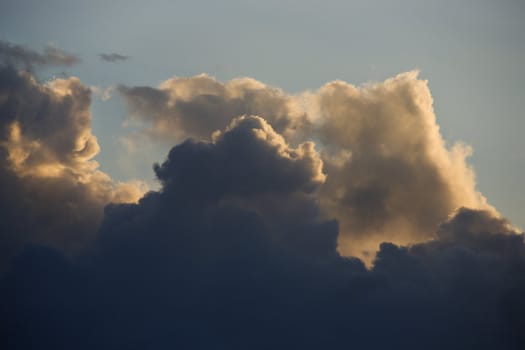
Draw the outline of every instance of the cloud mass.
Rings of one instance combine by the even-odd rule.
[[[206,75],[168,79],[157,87],[120,85],[119,90],[138,133],[171,147],[165,159],[152,167],[161,188],[148,192],[140,182],[117,183],[99,169],[95,158],[101,149],[91,127],[91,90],[74,77],[41,83],[26,69],[38,63],[27,50],[9,45],[0,72],[0,340],[2,349],[59,348],[89,349],[140,348],[309,349],[351,347],[359,348],[456,349],[521,349],[525,343],[525,250],[524,235],[496,211],[476,187],[474,170],[467,163],[471,150],[463,144],[447,145],[439,131],[427,82],[418,78],[417,72],[407,72],[385,81],[358,87],[342,81],[329,82],[316,91],[291,95],[247,77],[223,83]]]
[[[128,106],[131,120],[139,119],[142,123],[139,130],[153,142],[164,139],[173,142],[190,136],[208,141],[215,130],[224,128],[233,116],[255,114],[261,116],[290,142],[296,143],[314,139],[320,152],[327,180],[318,196],[324,214],[338,220],[340,225],[339,248],[342,254],[363,257],[372,255],[382,241],[389,240],[403,245],[432,238],[438,225],[459,207],[480,208],[498,214],[477,189],[474,171],[466,162],[471,153],[470,147],[458,143],[448,147],[440,134],[432,106],[433,100],[426,81],[418,79],[418,71],[403,73],[388,80],[359,87],[340,81],[330,82],[314,92],[292,95],[250,79],[238,79],[223,83],[205,75],[186,78],[172,78],[160,84],[159,88],[121,86],[119,90]]]

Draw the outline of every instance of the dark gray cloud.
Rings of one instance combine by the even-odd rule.
[[[254,116],[242,117],[233,120],[225,132],[219,132],[214,135],[213,143],[187,141],[171,151],[167,162],[161,167],[156,167],[157,176],[163,184],[180,187],[179,192],[189,187],[192,191],[191,196],[195,198],[200,196],[193,190],[198,190],[202,195],[212,197],[220,196],[224,193],[249,195],[255,195],[261,192],[286,192],[298,190],[310,192],[317,188],[325,180],[325,176],[322,172],[322,162],[314,148],[313,143],[309,142],[300,145],[295,149],[291,148],[281,135],[277,134],[264,119]],[[187,182],[192,183],[196,181],[195,176],[201,176],[201,186],[188,186]],[[194,150],[190,153],[180,151],[186,147]],[[193,171],[189,172],[183,167],[191,166]],[[189,154],[191,159],[185,158]]]
[[[131,57],[124,55],[123,55],[116,53],[102,53],[98,55],[100,59],[101,60],[107,62],[115,63],[118,62],[126,61]]]
[[[13,44],[9,42],[0,40],[0,61],[4,64],[12,65],[23,68],[27,70],[31,70],[35,67],[46,66],[71,66],[78,63],[81,60],[76,56],[51,45],[46,46],[43,52],[38,52],[20,45]]]
[[[251,249],[290,249],[295,255],[311,257],[316,256],[335,255],[337,228],[335,222],[322,220],[316,204],[315,192],[325,179],[321,171],[322,163],[310,144],[303,144],[294,149],[285,144],[283,139],[260,117],[240,117],[212,142],[201,142],[189,140],[173,148],[164,163],[153,168],[162,185],[160,193],[151,193],[140,201],[138,205],[108,207],[100,239],[114,241],[128,236],[133,237],[141,236],[142,225],[149,225],[158,220],[163,222],[177,217],[175,226],[166,224],[158,228],[173,239],[172,246],[160,248],[179,251],[165,253],[180,256],[192,253],[191,249],[204,249],[206,253],[200,258],[207,259],[206,254],[222,256],[231,244],[237,245],[238,251],[226,254],[245,256]],[[138,225],[130,234],[129,219]],[[247,225],[246,230],[233,229],[237,223],[242,226]],[[221,234],[232,235],[224,241]],[[199,227],[191,234],[193,224]],[[176,233],[187,231],[189,235]],[[227,224],[228,230],[220,227]],[[312,244],[316,239],[320,244]],[[243,244],[250,245],[249,250]]]
[[[158,192],[150,192],[137,203],[107,206],[96,245],[88,255],[72,260],[65,259],[59,252],[31,245],[17,259],[3,281],[1,322],[5,327],[5,348],[55,347],[94,348],[134,347],[145,348],[304,348],[308,349],[350,347],[369,348],[444,349],[484,348],[517,349],[524,345],[525,306],[522,296],[525,291],[525,237],[511,229],[507,222],[481,210],[461,209],[440,227],[435,240],[406,247],[383,242],[370,271],[358,259],[340,257],[336,249],[337,223],[322,218],[312,187],[316,171],[294,166],[296,160],[283,154],[279,157],[271,140],[262,136],[267,125],[258,118],[245,118],[236,122],[213,143],[189,141],[173,148],[164,163],[154,168],[164,187]],[[279,185],[288,175],[298,183],[287,188]],[[302,170],[311,175],[297,177]],[[259,166],[260,159],[266,159],[264,166]]]

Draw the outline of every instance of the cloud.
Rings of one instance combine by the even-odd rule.
[[[345,254],[360,255],[358,250],[368,246],[371,251],[381,242],[388,239],[404,244],[425,240],[432,237],[438,224],[459,207],[482,208],[496,213],[481,193],[477,191],[474,172],[466,161],[471,152],[470,148],[460,143],[448,148],[441,135],[432,106],[433,100],[426,81],[417,78],[417,72],[408,72],[382,82],[359,87],[342,82],[331,82],[322,87],[315,95],[316,109],[320,116],[314,133],[323,146],[325,168],[328,178],[321,197],[325,210],[340,221],[342,233],[341,249]]]
[[[126,61],[131,57],[124,55],[123,55],[116,53],[102,53],[98,55],[101,61],[109,62],[111,63],[115,63],[119,62]]]
[[[98,170],[98,163],[92,159],[100,150],[96,137],[91,132],[91,115],[89,111],[91,100],[91,91],[76,78],[56,79],[45,84],[38,83],[30,73],[20,72],[10,66],[1,66],[0,71],[0,184],[2,194],[0,204],[4,213],[0,238],[2,248],[0,266],[4,265],[7,258],[15,254],[24,242],[39,242],[62,248],[71,252],[81,250],[95,235],[103,215],[103,206],[112,201],[136,201],[143,194],[143,189],[134,190],[132,184],[115,184],[108,175]]]
[[[204,74],[188,78],[172,78],[163,82],[158,88],[143,86],[132,87],[122,86],[118,89],[127,105],[132,117],[147,122],[147,132],[152,136],[173,142],[179,142],[187,137],[191,137],[203,140],[208,140],[213,131],[222,129],[229,124],[232,118],[242,115],[257,115],[268,121],[274,129],[288,137],[292,135],[298,126],[306,127],[307,122],[304,112],[297,109],[293,101],[280,89],[269,87],[262,83],[253,79],[247,78],[234,79],[226,83],[222,83],[207,75]]]
[[[466,161],[471,153],[471,148],[460,143],[448,146],[441,135],[432,106],[433,100],[426,81],[418,78],[418,72],[411,71],[379,83],[372,83],[359,87],[340,81],[329,82],[316,91],[292,95],[249,78],[236,79],[223,84],[206,75],[165,80],[158,88],[144,86],[136,87],[121,86],[119,90],[128,106],[130,117],[139,132],[150,137],[150,142],[157,142],[161,139],[176,143],[187,137],[209,140],[214,131],[224,128],[237,115],[256,114],[263,118],[289,142],[295,144],[314,139],[321,154],[327,179],[319,194],[322,211],[328,217],[336,218],[340,225],[339,248],[342,253],[365,258],[370,265],[374,253],[385,239],[404,245],[433,238],[436,227],[459,207],[486,209],[497,215],[496,211],[476,188],[475,173]]]
[[[233,120],[224,132],[218,132],[214,134],[212,146],[206,143],[195,143],[187,141],[171,151],[167,162],[161,167],[156,167],[156,174],[163,184],[173,186],[180,186],[182,190],[187,187],[193,190],[200,188],[205,196],[220,196],[223,192],[249,195],[270,191],[290,191],[296,189],[311,191],[319,186],[325,180],[325,176],[322,172],[322,163],[311,142],[304,143],[295,149],[289,147],[283,137],[275,132],[272,128],[264,119],[254,116],[243,116]],[[187,181],[194,184],[196,175],[202,176],[202,183],[198,186],[187,186]],[[183,168],[186,164],[192,167],[191,178],[186,178],[187,171]],[[189,153],[179,151],[185,147],[196,149]],[[191,196],[198,197],[196,193],[192,192]],[[191,160],[187,159],[187,155],[191,156]]]
[[[164,232],[175,240],[181,240],[163,248],[169,250],[167,254],[183,255],[192,254],[191,249],[204,249],[213,256],[212,249],[218,249],[218,254],[232,244],[239,245],[239,252],[227,252],[233,257],[239,254],[245,256],[243,244],[248,244],[256,249],[261,240],[270,240],[262,246],[274,244],[283,249],[296,249],[306,249],[310,258],[315,250],[320,254],[333,254],[336,242],[337,226],[334,222],[322,220],[316,204],[315,193],[325,179],[322,169],[322,162],[310,142],[293,149],[260,117],[248,116],[236,118],[223,132],[216,134],[212,142],[187,141],[173,148],[164,163],[153,167],[163,189],[157,193],[152,193],[141,199],[138,205],[108,207],[100,236],[100,240],[118,241],[122,238],[131,236],[143,239],[141,232],[151,226],[152,237],[157,234],[152,231]],[[327,244],[309,244],[308,240],[322,234],[328,235]],[[248,225],[245,232],[234,229],[236,224]],[[137,226],[131,230],[137,233],[129,233],[128,222],[136,222]],[[189,236],[176,234],[185,230],[195,231]],[[261,234],[260,230],[267,231],[266,237],[253,237]],[[234,235],[222,242],[222,233],[226,235]],[[184,251],[176,252],[184,246]],[[158,225],[163,221],[167,225]],[[146,218],[141,213],[148,213]]]
[[[3,64],[12,65],[28,70],[33,70],[34,67],[49,66],[71,66],[80,62],[80,59],[76,56],[51,45],[46,46],[42,53],[32,50],[20,45],[13,44],[9,42],[0,40],[0,60]]]

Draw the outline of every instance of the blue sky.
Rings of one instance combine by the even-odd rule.
[[[81,78],[84,84],[103,88],[120,83],[132,85],[155,85],[172,76],[188,76],[206,72],[224,81],[238,76],[249,76],[292,93],[317,88],[330,80],[339,79],[358,84],[386,79],[398,73],[416,68],[421,70],[421,77],[428,80],[434,99],[434,107],[442,133],[448,142],[463,141],[474,148],[471,163],[477,172],[478,188],[498,210],[519,226],[525,227],[525,204],[522,175],[525,169],[524,139],[525,63],[525,5],[519,1],[321,1],[148,1],[9,1],[4,1],[0,19],[0,38],[38,50],[50,43],[79,56],[83,62],[65,71]],[[106,102],[95,97],[92,108],[94,132],[103,150],[98,157],[102,169],[118,179],[152,176],[151,167],[127,166],[116,160],[122,151],[118,138],[127,133],[121,126],[126,111],[117,96]],[[113,64],[101,62],[97,54],[115,52],[132,57],[129,61]],[[163,149],[142,162],[148,164],[162,160],[167,149]],[[61,71],[50,69],[49,77]]]

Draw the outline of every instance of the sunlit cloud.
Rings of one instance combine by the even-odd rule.
[[[381,242],[386,240],[402,244],[421,242],[434,237],[436,227],[460,206],[488,210],[497,216],[497,212],[476,188],[475,172],[467,161],[473,150],[461,142],[448,146],[440,133],[433,107],[433,100],[427,81],[419,79],[417,71],[411,71],[384,81],[357,86],[341,81],[329,82],[316,91],[309,91],[292,95],[249,78],[238,79],[223,83],[204,75],[187,78],[173,78],[161,83],[159,87],[120,87],[119,91],[128,105],[130,113],[130,125],[151,142],[162,140],[177,142],[187,137],[208,140],[217,129],[222,129],[234,116],[254,113],[261,116],[290,142],[313,141],[320,152],[327,179],[319,194],[322,211],[329,218],[336,218],[340,224],[339,249],[342,254],[362,257],[370,263]]]
[[[65,249],[70,252],[83,250],[94,237],[103,217],[103,207],[111,202],[135,202],[148,190],[143,182],[115,183],[110,176],[99,170],[99,163],[93,158],[101,151],[97,139],[91,132],[91,90],[83,85],[78,78],[56,79],[40,84],[30,73],[17,71],[7,66],[0,69],[1,80],[12,83],[3,87],[0,93],[4,97],[0,104],[1,115],[0,122],[1,133],[0,147],[2,154],[0,161],[0,177],[6,186],[3,200],[10,205],[18,216],[8,218],[2,241],[3,246],[8,247],[8,252],[3,252],[0,265],[5,264],[5,258],[13,254],[26,242],[40,242]]]

